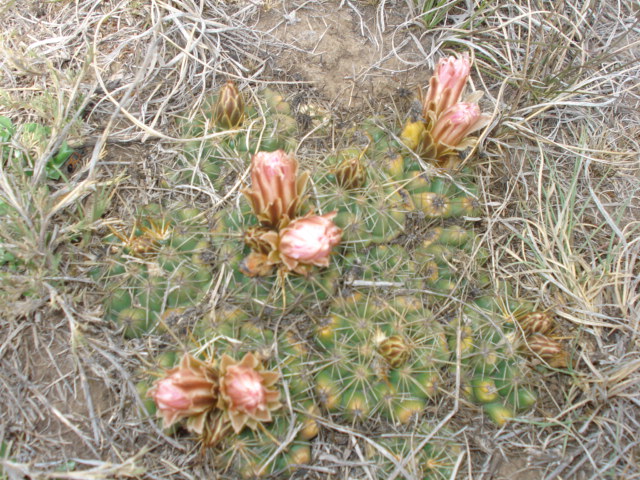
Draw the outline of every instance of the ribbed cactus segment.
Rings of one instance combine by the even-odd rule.
[[[182,161],[177,170],[168,175],[172,183],[181,183],[209,187],[218,190],[233,184],[237,175],[243,171],[249,163],[252,154],[261,151],[274,151],[280,149],[291,151],[296,146],[298,127],[296,119],[292,115],[290,106],[277,92],[267,89],[258,94],[259,105],[249,104],[243,107],[244,115],[237,115],[232,106],[237,105],[228,98],[220,106],[218,93],[207,98],[199,115],[192,119],[183,121],[181,127],[183,137],[196,138],[210,136],[216,134],[213,138],[184,143]],[[229,97],[228,90],[224,91],[225,96]],[[247,119],[242,123],[242,116]],[[230,133],[224,134],[227,129]]]
[[[404,231],[406,213],[409,209],[409,205],[399,190],[382,174],[379,162],[368,154],[369,148],[350,147],[341,150],[327,158],[325,170],[317,175],[315,179],[318,186],[318,198],[322,211],[337,211],[338,215],[333,221],[343,230],[343,244],[348,247],[359,248],[372,244],[389,242]]]
[[[201,185],[210,186],[217,190],[223,187],[226,182],[231,182],[240,170],[245,162],[237,153],[228,141],[211,139],[207,141],[188,142],[183,148],[184,160],[176,173],[170,175],[171,183],[185,183],[191,185]],[[189,132],[190,136],[206,135],[206,130],[201,133]]]
[[[255,429],[246,428],[237,435],[232,432],[215,447],[216,463],[231,478],[250,478],[268,476],[272,478],[289,478],[296,466],[311,462],[310,440],[318,434],[319,426],[315,419],[319,411],[312,399],[312,382],[310,368],[309,350],[305,342],[299,338],[293,328],[282,330],[260,325],[244,312],[236,308],[215,310],[213,317],[202,320],[193,331],[193,338],[201,345],[214,341],[213,352],[216,359],[226,354],[235,359],[242,358],[247,352],[253,352],[269,370],[278,371],[281,376],[276,385],[281,392],[282,406],[273,413],[273,420],[262,424],[262,428]],[[289,405],[295,409],[290,411]]]
[[[427,218],[442,219],[462,217],[478,217],[482,212],[478,190],[472,174],[467,171],[458,172],[454,178],[428,174],[426,167],[394,141],[381,139],[377,141],[372,148],[379,159],[381,168],[388,176],[390,181],[414,211],[422,212]]]
[[[418,267],[417,278],[421,279],[423,288],[433,292],[441,297],[465,292],[472,286],[477,287],[476,277],[487,259],[487,254],[484,248],[480,247],[477,236],[468,228],[457,225],[450,225],[445,227],[431,227],[424,232],[420,241],[411,253],[412,259]]]
[[[364,251],[360,250],[358,255],[347,254],[344,261],[347,283],[355,287],[373,287],[418,288],[434,292],[433,301],[456,292],[456,288],[463,291],[469,286],[469,281],[485,261],[483,250],[477,246],[476,238],[471,230],[456,225],[445,227],[434,227],[423,233],[421,242],[411,249],[398,244],[376,245]]]
[[[412,288],[420,286],[418,278],[419,265],[413,261],[409,252],[402,245],[381,245],[372,247],[358,255],[348,255],[345,260],[345,268],[348,282],[355,287],[386,287],[390,286]]]
[[[332,304],[327,315],[316,327],[315,336],[323,359],[315,375],[316,393],[324,408],[338,414],[351,424],[374,420],[383,420],[395,423],[407,423],[421,414],[429,400],[437,395],[442,382],[442,373],[449,361],[449,352],[443,329],[430,312],[415,298],[401,296],[389,299],[373,294],[356,293],[350,296],[337,298]]]
[[[309,441],[290,437],[291,420],[288,416],[276,414],[272,422],[266,426],[266,433],[259,433],[251,429],[246,429],[237,435],[233,435],[226,439],[217,460],[220,471],[232,478],[239,478],[250,479],[267,477],[271,478],[288,479],[297,466],[311,463],[311,449]]]
[[[411,171],[406,173],[403,180],[404,190],[408,195],[415,210],[422,212],[428,218],[478,217],[481,213],[481,205],[477,197],[476,188],[473,184],[466,183],[463,177],[454,181],[437,177],[429,177],[420,171]]]
[[[468,393],[469,398],[483,407],[486,414],[498,425],[502,425],[515,416],[517,412],[525,412],[535,404],[536,396],[530,388],[530,376],[524,360],[517,350],[520,343],[520,334],[514,322],[512,310],[523,310],[530,307],[526,302],[517,302],[504,297],[487,295],[476,298],[473,303],[465,307],[460,318],[449,323],[447,332],[449,347],[454,355],[460,354],[463,381],[462,390]]]
[[[200,302],[210,286],[212,279],[211,267],[206,261],[211,249],[206,228],[199,216],[199,211],[178,204],[167,210],[156,204],[140,209],[133,226],[127,227],[121,231],[115,229],[105,240],[111,255],[93,270],[91,275],[107,292],[105,306],[106,317],[122,325],[125,338],[136,338],[152,331],[167,314],[179,312]]]
[[[364,449],[367,457],[374,465],[373,469],[375,477],[380,479],[387,478],[393,473],[399,473],[398,478],[412,478],[426,480],[442,480],[452,478],[457,459],[463,450],[463,446],[455,441],[452,434],[445,430],[441,429],[434,434],[430,425],[423,424],[417,430],[413,428],[406,432],[398,432],[381,436],[371,436]]]

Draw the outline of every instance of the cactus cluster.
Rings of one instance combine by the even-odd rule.
[[[112,226],[110,235],[103,239],[108,255],[91,273],[92,278],[100,284],[106,293],[105,313],[107,319],[117,322],[122,327],[125,338],[136,338],[150,332],[171,313],[178,313],[199,303],[209,288],[212,278],[212,271],[208,256],[210,248],[206,226],[203,222],[199,210],[177,205],[168,212],[159,204],[153,204],[140,209],[132,225],[119,228]]]
[[[190,260],[170,269],[163,246],[174,246],[176,218],[157,228],[157,223],[140,223],[132,236],[116,235],[115,244],[130,244],[113,266],[100,270],[103,283],[116,286],[107,310],[114,319],[130,324],[133,310],[157,321],[167,309],[184,307],[165,284],[172,273],[188,265],[197,285],[178,289],[187,304],[202,298],[202,286],[216,274],[217,306],[189,332],[193,350],[212,372],[211,389],[219,399],[216,407],[208,406],[207,429],[187,427],[205,445],[215,446],[216,464],[231,475],[288,477],[296,466],[311,462],[311,439],[319,432],[318,416],[371,434],[366,453],[380,479],[396,470],[418,478],[450,478],[460,448],[443,430],[433,433],[424,413],[435,402],[447,402],[458,381],[468,401],[461,408],[482,408],[498,426],[535,404],[524,345],[544,360],[561,358],[553,350],[550,323],[527,302],[512,297],[508,288],[495,289],[484,265],[489,257],[472,222],[483,214],[473,169],[442,170],[460,163],[457,151],[469,143],[467,136],[486,120],[460,98],[468,73],[466,56],[441,67],[426,96],[422,120],[406,123],[401,142],[382,118],[372,118],[345,133],[348,144],[327,156],[321,172],[298,173],[298,162],[284,150],[296,129],[289,105],[271,90],[264,90],[258,107],[245,106],[236,89],[228,84],[212,103],[211,111],[190,134],[222,133],[216,138],[193,143],[186,154],[192,173],[207,170],[210,181],[220,181],[229,154],[241,169],[251,168],[251,184],[213,215],[211,234],[215,272],[202,261],[203,240],[192,231],[188,251],[175,248],[173,258],[186,255]],[[260,417],[233,416],[227,366],[252,364],[262,379],[263,397],[279,395],[279,404]],[[258,110],[268,126],[259,133],[254,124]],[[159,382],[150,393],[161,403]],[[155,282],[162,284],[160,294],[154,292]]]
[[[275,333],[273,327],[263,326],[253,321],[249,315],[235,307],[226,307],[215,311],[210,318],[200,320],[189,336],[197,342],[191,347],[199,353],[200,360],[217,376],[220,392],[224,390],[224,361],[244,359],[249,355],[262,365],[264,371],[273,372],[274,383],[270,388],[278,394],[278,400],[269,413],[270,418],[257,425],[241,425],[236,434],[219,414],[228,409],[223,401],[207,410],[203,428],[193,429],[189,423],[184,424],[190,431],[197,432],[202,445],[215,447],[216,462],[221,472],[236,478],[252,478],[277,475],[288,477],[295,468],[311,461],[311,440],[319,433],[319,425],[316,420],[320,412],[311,395],[310,353],[304,341],[298,338],[293,329]],[[180,355],[172,352],[158,357],[158,367],[165,369],[175,366]],[[157,397],[159,381],[151,390],[148,382],[143,381],[138,384],[142,397]],[[156,411],[156,403],[148,399],[145,405],[151,415]],[[227,386],[227,395],[234,395]],[[223,398],[224,393],[217,393]]]

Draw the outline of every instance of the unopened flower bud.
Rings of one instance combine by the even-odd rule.
[[[457,147],[468,135],[481,128],[487,124],[487,118],[481,114],[480,108],[474,103],[461,102],[456,104],[445,110],[437,120],[431,133],[433,141],[437,144],[445,145],[452,148]]]
[[[567,351],[562,343],[558,341],[538,333],[527,337],[526,342],[528,350],[546,362],[552,367],[557,368],[566,368],[569,363],[569,356]]]
[[[247,353],[240,362],[234,361],[231,357],[224,355],[221,360],[220,365],[221,380],[220,385],[220,395],[218,407],[225,411],[235,432],[239,433],[245,425],[255,429],[258,422],[271,422],[271,412],[280,407],[279,399],[280,395],[278,391],[271,388],[279,378],[279,373],[264,370],[261,363],[253,353]]]
[[[527,334],[532,334],[536,333],[545,334],[551,331],[554,327],[555,322],[552,316],[548,312],[540,311],[531,312],[518,318],[518,322]]]
[[[228,81],[220,90],[218,98],[213,108],[212,117],[215,124],[224,129],[232,129],[241,125],[244,119],[244,101],[234,82]]]
[[[277,250],[280,259],[289,269],[298,273],[307,273],[311,265],[324,267],[328,266],[331,252],[334,246],[338,245],[341,241],[342,231],[331,220],[337,213],[333,212],[322,216],[314,215],[295,220],[280,232]]]
[[[298,176],[298,163],[294,157],[281,150],[271,152],[257,152],[252,159],[251,170],[252,188],[243,191],[251,204],[254,213],[263,225],[276,228],[282,223],[286,223],[297,215],[297,211],[302,200],[302,196],[308,177],[306,173]]]
[[[153,398],[158,409],[158,413],[163,419],[163,425],[166,429],[183,418],[188,418],[187,428],[196,433],[201,433],[206,415],[216,405],[218,389],[218,377],[215,370],[199,360],[188,355],[184,355],[178,367],[169,370],[165,377],[155,382],[154,386],[148,391],[147,396]]]
[[[154,398],[158,409],[166,411],[178,411],[187,409],[191,403],[187,395],[179,385],[177,385],[174,378],[164,378],[157,383]]]
[[[335,176],[337,184],[343,188],[348,189],[354,189],[362,187],[366,180],[366,173],[363,165],[361,161],[356,155],[352,157],[349,157],[342,160],[335,170]]]
[[[406,363],[410,356],[411,350],[405,339],[399,335],[393,335],[381,341],[378,348],[380,354],[389,364],[392,368],[398,368]]]
[[[252,413],[260,406],[264,405],[266,392],[262,379],[256,371],[248,368],[233,365],[228,367],[226,381],[226,391],[234,408]]]
[[[452,56],[440,60],[433,76],[431,77],[428,91],[423,100],[423,115],[426,119],[431,116],[436,117],[455,104],[459,102],[470,72],[470,63],[468,54],[465,53],[462,57],[457,58]]]

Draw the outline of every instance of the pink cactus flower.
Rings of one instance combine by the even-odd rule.
[[[436,118],[443,112],[458,102],[459,102],[470,73],[470,62],[468,54],[466,52],[462,57],[458,58],[451,56],[440,60],[437,66],[436,71],[430,80],[428,92],[423,98],[423,116],[426,118],[432,117]]]
[[[251,170],[252,188],[243,191],[251,204],[253,211],[263,225],[275,228],[295,217],[299,206],[302,200],[302,196],[308,177],[307,173],[298,176],[298,163],[296,159],[282,150],[278,150],[274,152],[257,152],[252,159]]]
[[[325,267],[329,265],[329,260],[332,249],[341,242],[342,230],[331,221],[337,214],[334,212],[330,214],[310,216],[295,220],[280,232],[278,250],[280,259],[289,269],[298,273],[307,274],[311,265]]]
[[[168,428],[179,420],[188,418],[187,428],[196,433],[201,433],[207,413],[215,407],[217,401],[218,385],[218,375],[214,369],[197,359],[188,355],[184,355],[178,367],[169,370],[165,377],[155,382],[154,386],[146,394],[155,401],[158,411],[158,415],[162,417],[164,428]]]
[[[279,378],[278,373],[265,370],[256,356],[252,353],[248,353],[238,362],[225,354],[222,358],[220,364],[220,394],[218,406],[226,415],[236,433],[240,432],[245,425],[256,429],[258,422],[268,422],[272,420],[271,412],[280,407],[280,392],[272,388]]]
[[[486,126],[488,121],[488,117],[481,114],[480,108],[474,103],[461,102],[447,108],[437,120],[431,133],[434,143],[453,148],[458,147],[468,135]]]

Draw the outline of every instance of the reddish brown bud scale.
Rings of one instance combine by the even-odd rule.
[[[552,316],[547,312],[532,312],[518,318],[518,322],[526,333],[531,334],[535,333],[546,334],[550,332],[554,327],[554,321]]]
[[[239,266],[240,271],[245,275],[249,277],[267,276],[271,274],[273,270],[273,265],[269,263],[268,256],[264,254],[256,252],[252,252],[242,260]]]
[[[252,251],[266,255],[270,252],[271,248],[270,244],[263,239],[262,236],[272,230],[268,228],[262,227],[250,227],[245,230],[244,235],[244,241],[246,245],[250,247]]]
[[[360,159],[356,157],[352,157],[350,158],[345,158],[336,168],[335,173],[336,181],[341,188],[350,189],[360,188],[365,185],[366,177],[365,169]]]
[[[408,360],[410,356],[411,350],[404,338],[399,335],[394,335],[385,339],[379,344],[378,349],[380,354],[389,364],[393,368],[398,368],[404,365]]]

